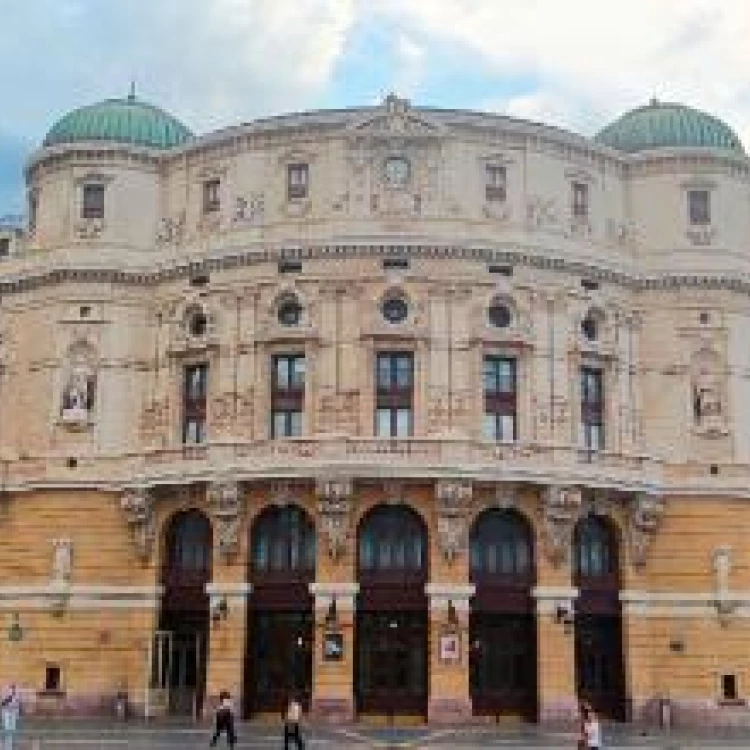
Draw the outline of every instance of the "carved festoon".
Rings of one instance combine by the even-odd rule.
[[[437,537],[440,550],[446,561],[452,562],[458,554],[466,548],[467,542],[467,520],[473,496],[473,489],[471,481],[463,480],[439,480],[436,485],[435,490],[438,514],[437,519]]]
[[[635,497],[632,507],[630,522],[631,543],[633,564],[638,567],[645,565],[649,545],[660,523],[664,512],[665,504],[662,498],[644,493],[639,493]]]
[[[151,556],[156,533],[155,502],[153,494],[147,487],[132,487],[125,490],[120,499],[120,505],[126,516],[139,557],[144,561],[148,561]]]
[[[242,506],[240,488],[237,482],[232,480],[220,480],[212,483],[208,490],[208,500],[214,522],[219,554],[222,560],[227,561],[234,555],[238,548]]]
[[[316,484],[316,493],[318,501],[318,511],[321,528],[327,540],[329,555],[334,560],[338,559],[345,550],[350,536],[353,500],[353,481],[348,478],[320,478]]]
[[[579,488],[570,486],[552,485],[545,488],[541,497],[541,517],[547,556],[551,563],[556,566],[569,561],[572,543],[572,531],[581,507],[581,492]]]

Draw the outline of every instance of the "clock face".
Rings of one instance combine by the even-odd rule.
[[[410,165],[406,158],[398,156],[386,158],[385,165],[385,178],[387,183],[392,186],[403,186],[408,182],[410,174]]]

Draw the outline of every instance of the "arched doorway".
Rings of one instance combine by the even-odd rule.
[[[196,509],[177,512],[167,525],[161,574],[161,582],[164,589],[157,632],[153,643],[152,676],[152,694],[155,711],[179,715],[200,715],[205,695],[209,628],[209,601],[205,586],[211,579],[212,535],[211,524],[205,515]]]
[[[425,716],[427,710],[428,674],[428,617],[425,587],[428,576],[428,537],[425,525],[417,513],[402,504],[374,507],[361,521],[358,531],[358,577],[360,588],[357,611],[355,673],[355,700],[358,713],[391,716],[399,714]]]
[[[618,535],[610,521],[589,513],[576,524],[574,536],[574,584],[579,589],[575,620],[575,647],[576,681],[578,695],[590,701],[599,713],[617,720],[624,720],[626,712],[624,685],[621,603],[619,598],[620,588],[620,561]]]
[[[474,714],[491,716],[516,715],[531,721],[536,718],[537,664],[535,610],[531,590],[535,582],[533,531],[527,520],[520,514],[511,510],[492,509],[482,513],[475,521],[470,532],[470,579],[476,588],[470,616],[470,690]]]
[[[315,577],[316,546],[314,523],[303,509],[295,505],[268,508],[259,515],[252,526],[249,565],[249,579],[252,584],[251,605],[248,609],[246,658],[244,676],[245,715],[282,711],[290,693],[296,694],[305,707],[309,706],[312,688],[313,604],[309,586]]]

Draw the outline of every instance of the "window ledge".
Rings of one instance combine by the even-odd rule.
[[[736,699],[719,699],[716,704],[720,707],[746,707],[748,702],[744,699],[738,698]]]

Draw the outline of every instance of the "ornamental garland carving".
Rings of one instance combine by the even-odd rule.
[[[120,499],[120,507],[125,513],[138,556],[146,563],[151,558],[156,532],[155,499],[151,490],[146,487],[132,487],[125,490]]]
[[[218,551],[221,558],[225,562],[229,561],[238,549],[242,507],[240,487],[236,481],[230,480],[222,480],[211,483],[207,491],[208,502],[214,522],[214,526],[218,544]]]
[[[662,498],[644,493],[638,493],[634,499],[629,525],[630,529],[631,547],[633,564],[637,567],[641,567],[645,565],[648,551],[651,541],[660,524],[666,504]]]
[[[471,481],[465,480],[439,480],[436,485],[435,490],[437,505],[437,536],[439,548],[445,560],[450,563],[467,547],[467,520],[472,501],[473,489]]]
[[[572,531],[581,507],[581,492],[579,488],[568,486],[552,485],[545,488],[541,497],[541,511],[543,534],[547,557],[553,565],[558,566],[562,563],[570,560],[572,541]]]
[[[318,500],[318,513],[322,532],[327,539],[329,556],[335,561],[343,554],[346,549],[351,532],[353,507],[353,481],[349,478],[320,478],[316,484],[316,493]]]

